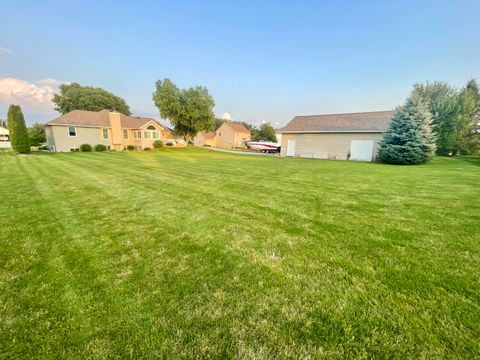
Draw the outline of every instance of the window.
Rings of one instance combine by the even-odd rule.
[[[127,140],[128,138],[128,129],[123,129],[123,139]]]
[[[152,125],[151,125],[147,127],[147,130],[156,130],[156,128]]]
[[[68,132],[69,136],[74,137],[76,136],[76,128],[72,126],[69,126],[68,128]]]
[[[105,140],[109,138],[108,130],[109,129],[106,128],[102,129],[102,135],[104,140]]]
[[[134,131],[134,138],[137,139],[141,139],[141,131]]]
[[[146,139],[150,139],[152,134],[151,135],[151,131],[145,131],[144,134],[144,138]]]

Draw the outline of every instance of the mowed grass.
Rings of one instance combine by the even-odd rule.
[[[0,151],[0,358],[204,358],[459,358],[480,357],[480,158],[438,158],[428,165],[404,167],[365,163],[235,155],[199,149],[164,149],[155,152],[131,153],[79,153],[14,156]]]

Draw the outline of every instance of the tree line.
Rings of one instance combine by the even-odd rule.
[[[422,84],[415,84],[413,90],[403,106],[398,107],[383,140],[380,145],[379,154],[379,160],[386,163],[397,164],[420,164],[429,161],[435,153],[439,155],[477,154],[480,150],[480,93],[478,85],[475,80],[470,80],[463,88],[457,89],[445,82],[429,82]]]
[[[379,160],[387,163],[402,164],[419,164],[429,161],[435,154],[440,155],[477,154],[480,150],[480,91],[476,80],[470,80],[463,88],[457,89],[445,82],[429,82],[415,85],[410,95],[402,106],[398,107],[383,140],[380,144]],[[226,120],[215,118],[213,111],[215,103],[207,88],[199,86],[182,89],[177,87],[170,79],[156,81],[153,102],[159,110],[160,117],[171,122],[177,135],[183,136],[187,143],[200,131],[218,129]],[[56,110],[63,114],[76,110],[98,111],[108,109],[130,115],[130,109],[125,100],[103,89],[72,83],[61,85],[59,93],[55,94],[52,100]],[[8,118],[5,125],[9,130],[13,148],[19,152],[30,151],[30,145],[38,146],[46,141],[43,124],[35,123],[27,130],[21,108],[16,105],[11,105],[8,112]],[[239,122],[251,131],[252,140],[261,140],[276,141],[275,130],[268,122],[259,127],[243,122]]]

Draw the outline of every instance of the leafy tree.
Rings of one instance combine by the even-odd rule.
[[[460,103],[462,106],[463,113],[466,117],[465,121],[466,123],[459,133],[459,148],[462,153],[469,154],[478,153],[480,150],[480,93],[478,85],[475,80],[470,80],[465,87],[460,93]]]
[[[265,123],[261,124],[258,130],[254,133],[254,137],[252,137],[253,139],[257,141],[259,140],[275,142],[277,141],[275,130],[270,124],[271,123]]]
[[[178,89],[174,83],[168,79],[156,81],[156,91],[153,95],[153,100],[155,104],[159,109],[160,115],[163,119],[169,119],[174,126],[175,133],[184,137],[187,144],[189,143],[191,137],[193,137],[200,131],[207,129],[211,129],[214,125],[215,118],[213,113],[214,101],[209,93],[207,88],[199,86],[193,88],[183,89]]]
[[[218,118],[216,118],[215,117],[213,126],[209,129],[207,130],[215,131],[224,123],[229,121],[224,119]]]
[[[478,91],[475,81],[471,81],[465,88],[460,91],[444,82],[437,82],[422,84],[416,84],[412,93],[420,96],[427,105],[433,117],[432,126],[436,137],[437,153],[440,155],[456,155],[459,153],[469,153],[476,149],[476,138],[473,130],[477,126],[475,121],[476,95]]]
[[[435,141],[431,131],[432,116],[422,99],[418,94],[412,94],[407,100],[405,104],[397,109],[388,129],[380,145],[379,156],[380,161],[387,163],[407,165],[414,164],[421,164],[428,161],[432,158],[435,151]]]
[[[88,86],[82,86],[77,83],[72,83],[70,84],[64,84],[60,85],[60,94],[55,94],[52,101],[56,104],[55,109],[61,113],[64,114],[74,110],[81,110],[100,111],[106,109],[113,111],[117,111],[126,115],[130,115],[131,113],[129,108],[124,99],[113,94],[101,88],[96,88]]]
[[[39,146],[44,143],[46,142],[45,127],[45,125],[40,123],[35,123],[30,127],[28,128],[28,132],[30,140],[31,145],[34,146]]]
[[[7,118],[7,122],[10,135],[10,141],[13,149],[19,153],[27,153],[31,152],[29,139],[27,129],[25,123],[24,117],[20,106],[16,105],[10,105],[8,112]]]

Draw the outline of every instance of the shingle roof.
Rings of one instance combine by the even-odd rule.
[[[385,132],[388,128],[390,121],[394,114],[394,111],[378,111],[376,112],[348,113],[340,114],[317,115],[303,116],[297,116],[284,127],[278,130],[282,133],[295,132]]]
[[[79,126],[102,127],[110,127],[109,110],[102,110],[97,112],[93,111],[79,110],[74,110],[70,112],[62,115],[48,122],[47,125],[72,125]],[[165,129],[171,130],[156,120],[151,118],[128,116],[121,114],[121,124],[123,128],[129,128],[136,129],[140,128],[150,121],[153,121]]]
[[[250,133],[250,132],[244,125],[237,123],[227,123],[235,132],[246,133]]]
[[[214,139],[216,135],[216,133],[212,131],[203,131],[201,132],[205,139]]]

